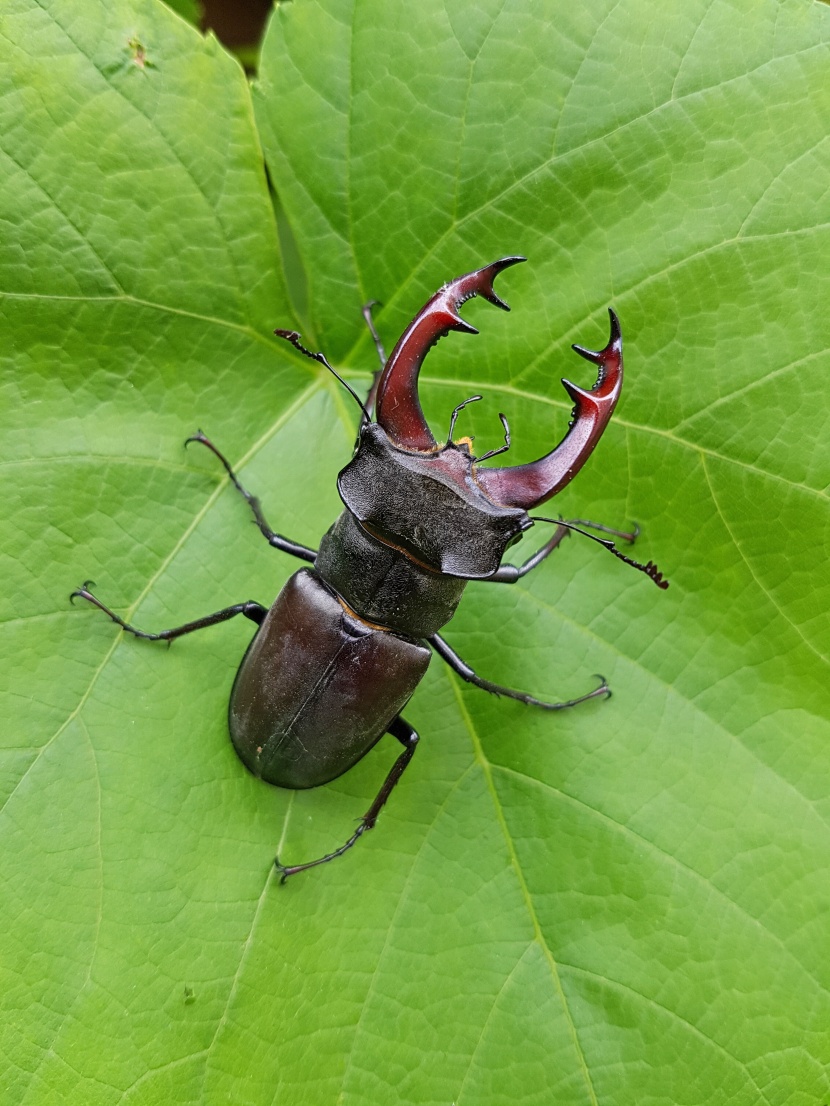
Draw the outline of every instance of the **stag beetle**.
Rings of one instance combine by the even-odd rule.
[[[238,756],[255,775],[278,786],[299,790],[325,784],[348,770],[388,732],[404,746],[368,811],[344,845],[319,859],[286,867],[276,859],[281,880],[344,854],[375,821],[414,754],[419,736],[400,714],[423,676],[434,650],[461,678],[485,690],[548,710],[558,710],[610,693],[604,678],[598,687],[567,702],[549,703],[493,683],[477,675],[437,632],[453,617],[468,580],[514,583],[540,564],[571,530],[578,530],[652,578],[661,587],[669,586],[652,562],[643,565],[622,554],[611,541],[586,532],[578,524],[632,541],[636,536],[582,520],[555,520],[527,514],[570,482],[593,451],[619,399],[623,376],[621,330],[613,310],[609,343],[598,353],[574,345],[575,351],[598,366],[598,379],[590,392],[562,381],[574,404],[572,421],[563,442],[537,462],[511,467],[482,468],[480,463],[510,448],[509,425],[501,414],[506,444],[479,457],[472,455],[471,438],[452,439],[457,415],[476,395],[454,408],[446,443],[437,443],[421,410],[416,384],[425,355],[437,340],[454,330],[479,333],[457,313],[463,302],[478,294],[503,310],[510,310],[492,288],[496,275],[525,259],[512,255],[449,282],[428,301],[403,334],[387,361],[368,306],[363,310],[382,360],[366,405],[320,354],[305,349],[295,331],[274,332],[331,371],[355,398],[363,413],[354,456],[338,475],[338,489],[345,508],[315,551],[274,532],[265,520],[259,500],[242,486],[225,457],[201,431],[187,440],[203,444],[216,456],[252,510],[256,524],[272,546],[311,564],[292,575],[270,609],[249,600],[169,630],[149,634],[124,622],[84,585],[71,596],[84,598],[137,638],[167,641],[243,614],[258,626],[236,676],[229,705],[229,731]],[[552,538],[522,565],[501,564],[504,553],[537,520],[556,524]]]

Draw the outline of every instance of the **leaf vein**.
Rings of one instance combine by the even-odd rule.
[[[34,758],[0,807],[1,814],[45,753],[80,713],[90,696],[99,678],[124,637],[123,631],[118,630],[77,704],[67,718],[38,750]],[[226,486],[230,482],[228,476],[223,476],[151,577],[126,612],[126,621],[131,621],[140,605],[173,561]],[[318,379],[308,386],[237,463],[237,472],[262,446],[321,386]]]
[[[265,345],[272,353],[276,351],[276,344],[272,338],[261,333],[248,324],[239,323],[226,319],[140,298],[130,294],[92,296],[88,295],[58,295],[38,293],[29,293],[0,290],[0,298],[27,300],[41,300],[51,302],[76,302],[94,305],[113,304],[157,311],[233,330]]]
[[[348,1054],[341,1081],[341,1089],[338,1099],[338,1106],[342,1106],[346,1092],[347,1079],[353,1066],[357,1039],[360,1033],[365,1014],[376,989],[381,966],[387,954],[397,920],[403,908],[406,897],[410,889],[417,864],[427,844],[431,832],[453,797],[470,772],[475,763],[472,759],[470,763],[453,783],[441,803],[435,810],[429,825],[425,829],[417,850],[412,857],[404,884],[400,891],[394,911],[387,926],[383,944],[378,954],[375,967],[362,1003],[360,1013],[352,1035],[352,1044]]]
[[[615,412],[613,425],[647,435],[655,435],[689,450],[753,472],[763,479],[777,481],[792,489],[802,491],[823,500],[830,499],[828,492],[800,482],[794,481],[782,475],[749,462],[687,440],[677,435],[670,430],[635,422]],[[472,389],[499,392],[567,411],[571,409],[570,405],[553,397],[518,388],[513,385],[490,381],[475,381],[465,377],[465,386]],[[446,378],[429,376],[424,383],[456,388],[459,381]]]
[[[86,246],[101,268],[111,280],[114,287],[121,293],[126,292],[112,270],[94,246],[91,241],[43,184],[33,175],[31,171],[8,150],[3,149],[5,156],[20,169],[48,200],[56,212],[60,214],[66,223]]]
[[[458,703],[459,709],[469,734],[476,758],[483,771],[498,822],[505,840],[512,866],[516,874],[518,885],[528,913],[535,937],[547,961],[554,990],[561,1003],[579,1068],[583,1078],[592,1106],[600,1106],[576,1026],[562,984],[557,962],[542,930],[518,856],[514,840],[507,824],[506,817],[493,781],[490,763],[484,753],[483,747],[463,697],[458,677],[448,670],[447,676]]]
[[[797,157],[788,159],[769,181],[758,198],[753,204],[738,230],[736,237],[740,238],[744,237],[743,232],[745,227],[758,207],[763,201],[769,192],[787,171],[797,165],[800,161],[809,156],[830,139],[830,136],[825,134],[810,147],[800,153]]]
[[[605,143],[614,136],[645,121],[664,110],[671,109],[687,100],[702,97],[711,88],[703,88],[657,105],[641,115],[624,121],[605,133],[594,137],[553,157],[549,157],[465,214],[458,223],[452,225],[438,237],[406,277],[400,281],[397,291],[388,299],[388,309],[396,307],[399,301],[409,296],[411,286],[452,234],[459,227],[472,221],[484,212],[498,204],[516,190],[524,186],[541,174],[551,169],[555,161],[573,157],[587,149]],[[769,66],[815,52],[825,53],[824,44],[816,44],[802,50],[768,59],[755,68],[711,87],[720,88],[746,80]],[[363,335],[360,336],[345,359],[350,362]]]
[[[501,986],[494,996],[488,1013],[482,1025],[478,1040],[470,1055],[467,1068],[454,1098],[455,1106],[461,1106],[464,1089],[471,1073],[478,1053],[484,1042],[487,1030],[502,997],[507,990],[509,986],[528,953],[537,943],[534,938],[525,948],[510,971],[506,976]]]
[[[731,897],[708,877],[663,848],[650,838],[644,836],[636,830],[580,798],[549,783],[503,764],[493,764],[494,770],[534,786],[588,813],[623,836],[632,838],[638,845],[643,845],[681,872],[689,876],[709,889],[730,908],[757,927],[762,933],[771,940],[780,952],[795,965],[816,987],[826,997],[827,989],[810,969],[788,946],[780,936],[763,923],[760,919]]]
[[[104,82],[135,115],[143,118],[190,180],[201,197],[218,230],[234,275],[236,288],[240,291],[245,290],[245,284],[241,279],[234,251],[219,211],[207,195],[203,186],[153,118],[133,102],[110,78],[107,73],[96,64],[91,56],[85,52],[57,17],[52,9],[44,7],[40,0],[35,1],[81,56],[85,57]]]
[[[745,564],[755,584],[766,597],[784,621],[793,629],[810,651],[826,665],[830,665],[830,658],[814,645],[801,628],[790,616],[758,575],[736,536],[720,504],[707,464],[705,456],[701,455],[702,468],[711,494],[713,503],[736,550]]]
[[[526,599],[552,614],[602,646],[625,663],[632,665],[641,671],[646,678],[659,685],[668,695],[677,697],[694,711],[699,713],[716,730],[738,745],[743,750],[763,769],[770,773],[805,804],[816,816],[822,824],[830,828],[830,822],[822,814],[817,804],[801,791],[786,777],[777,772],[767,763],[761,759],[752,747],[741,740],[739,735],[728,729],[719,719],[703,709],[693,700],[684,695],[675,685],[663,679],[654,671],[645,667],[639,660],[622,652],[614,643],[603,638],[587,625],[581,625],[535,593],[518,583],[512,587],[523,595]]]
[[[726,1057],[743,1071],[762,1101],[772,1106],[769,1098],[759,1085],[746,1064],[720,1043],[676,1012],[664,1006],[652,998],[629,986],[600,973],[576,965],[563,963],[562,967],[571,972],[592,978],[605,985],[635,996],[648,1005],[683,1025],[697,1037]]]

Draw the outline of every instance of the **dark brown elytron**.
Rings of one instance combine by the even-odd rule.
[[[241,603],[172,629],[148,634],[124,622],[91,593],[87,584],[72,594],[90,601],[136,637],[166,641],[243,614],[258,627],[236,676],[229,707],[230,734],[239,756],[253,773],[269,783],[292,789],[315,787],[336,778],[362,758],[386,732],[404,746],[371,806],[343,846],[320,858],[290,867],[276,862],[283,879],[345,853],[374,822],[415,752],[419,736],[400,714],[427,670],[433,650],[465,680],[484,689],[547,710],[559,710],[610,692],[606,683],[567,702],[551,703],[499,686],[477,675],[438,633],[453,616],[469,579],[512,584],[539,565],[570,531],[587,527],[633,541],[636,536],[582,520],[534,519],[527,513],[568,485],[592,453],[619,400],[623,375],[621,331],[612,311],[609,343],[599,352],[573,348],[598,367],[597,381],[589,391],[562,381],[575,406],[568,432],[557,447],[536,462],[512,467],[482,467],[482,462],[508,450],[511,435],[503,414],[505,445],[475,458],[469,438],[452,439],[457,415],[472,397],[454,409],[446,443],[437,442],[425,420],[418,397],[418,377],[425,355],[438,339],[454,330],[477,333],[457,312],[464,302],[477,294],[507,311],[492,285],[497,274],[525,259],[510,256],[447,283],[417,314],[387,360],[365,309],[383,364],[366,405],[351,391],[363,411],[355,454],[338,476],[338,489],[345,508],[314,551],[277,534],[267,525],[258,499],[243,488],[222,453],[200,432],[188,440],[202,443],[218,457],[271,545],[310,564],[291,577],[269,610],[255,602]],[[502,564],[502,557],[535,521],[553,522],[556,528],[547,543],[521,565]],[[609,539],[587,534],[623,560],[646,573],[660,588],[668,585],[652,562],[644,566],[621,553]],[[323,355],[307,352],[294,331],[275,332],[334,373]]]

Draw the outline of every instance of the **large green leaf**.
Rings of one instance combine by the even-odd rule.
[[[298,0],[275,9],[253,98],[236,63],[153,0],[8,0],[0,14],[0,98],[4,577],[0,984],[3,1103],[558,1104],[816,1106],[830,1094],[830,944],[827,940],[830,760],[827,390],[819,371],[828,347],[829,10],[806,0],[699,0],[665,9],[637,0],[592,3]],[[540,454],[564,430],[569,410],[557,376],[591,377],[567,346],[603,342],[609,302],[623,318],[628,370],[625,395],[594,459],[551,510],[644,528],[637,555],[657,560],[673,582],[666,594],[578,537],[515,588],[472,585],[446,637],[482,674],[549,697],[575,694],[604,672],[615,698],[550,717],[466,687],[436,661],[406,712],[423,736],[417,756],[375,831],[345,859],[279,887],[270,859],[305,860],[343,841],[396,753],[385,743],[334,785],[293,795],[248,776],[226,739],[225,702],[251,627],[230,622],[165,648],[125,638],[95,610],[69,608],[67,594],[87,576],[121,613],[152,630],[252,597],[267,603],[295,565],[266,546],[211,456],[180,442],[201,425],[234,461],[280,531],[313,545],[339,509],[334,480],[354,441],[354,406],[325,377],[269,337],[274,325],[298,325],[362,386],[375,356],[358,309],[370,297],[385,301],[377,321],[387,345],[441,281],[500,255],[520,252],[531,262],[499,278],[510,317],[479,301],[464,308],[482,335],[449,338],[429,355],[421,394],[438,434],[458,401],[482,390],[460,426],[490,448],[500,442],[499,409],[511,419],[514,461]],[[263,147],[281,209],[279,234],[262,169]],[[287,291],[278,243],[293,259]]]

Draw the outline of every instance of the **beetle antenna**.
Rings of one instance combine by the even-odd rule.
[[[305,356],[325,366],[342,385],[347,389],[362,411],[362,423],[371,423],[371,417],[366,407],[356,392],[351,386],[331,365],[321,352],[314,353],[301,344],[299,332],[282,329],[275,329],[275,335],[287,341]]]
[[[455,425],[460,411],[473,402],[480,401],[483,397],[480,395],[473,395],[464,401],[458,404],[454,409],[452,413],[447,439],[448,444],[452,442],[452,437]]]
[[[480,457],[472,459],[477,463],[479,463],[493,457],[505,452],[510,448],[511,442],[511,438],[509,426],[505,415],[500,412],[499,417],[504,430],[504,434],[505,444],[498,448],[489,451]]]
[[[575,531],[593,540],[608,550],[615,556],[627,564],[646,574],[662,590],[669,588],[669,581],[665,579],[655,563],[650,560],[646,565],[627,556],[618,549],[611,540],[601,538],[568,521],[537,516],[530,516],[532,520],[546,522]]]

